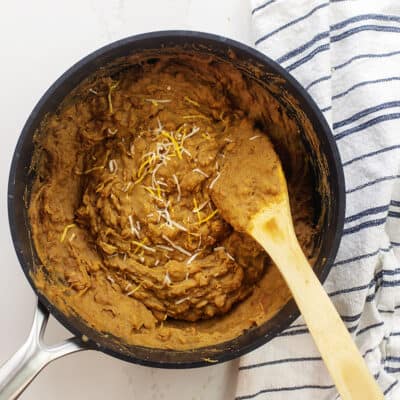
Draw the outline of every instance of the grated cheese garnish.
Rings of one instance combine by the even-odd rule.
[[[158,116],[157,118],[157,122],[158,128],[153,131],[158,134],[163,130],[163,125],[162,125],[160,120]]]
[[[168,287],[172,282],[172,281],[169,275],[169,273],[167,269],[163,282],[163,286],[167,285]]]
[[[141,242],[140,242],[133,240],[132,243],[136,245],[136,246],[153,253],[157,252],[156,251],[155,249],[151,247],[144,244],[144,240]]]
[[[225,252],[228,258],[232,260],[233,261],[235,261],[234,257],[229,253],[225,250]]]
[[[169,133],[165,131],[162,131],[161,135],[165,137],[170,140],[174,147],[176,155],[177,155],[179,159],[182,159],[182,154],[181,149],[175,138]]]
[[[198,168],[193,169],[192,171],[204,176],[204,177],[208,178],[209,176],[209,175],[205,173],[205,172]]]
[[[112,114],[113,114],[114,110],[113,112],[112,95],[111,97],[112,93],[118,85],[119,83],[119,81],[118,81],[114,84],[109,86],[109,89],[107,97],[109,108],[109,113]]]
[[[128,283],[125,288],[124,290],[126,291],[130,290],[128,289],[133,285],[130,283]]]
[[[205,200],[207,201],[203,202],[200,206],[196,207],[191,211],[194,212],[196,213],[199,212],[205,207],[206,207],[209,202],[209,200]]]
[[[184,153],[188,155],[190,157],[188,158],[193,158],[192,154],[185,148],[182,148],[182,153]]]
[[[157,259],[154,264],[155,268],[156,267],[159,265],[160,261],[161,260]]]
[[[117,171],[118,167],[116,160],[112,159],[109,162],[109,167],[110,173],[115,173]]]
[[[213,212],[203,219],[202,219],[196,224],[200,224],[199,225],[208,221],[214,217],[218,212],[218,210],[214,210]]]
[[[185,231],[183,232],[187,232],[189,230],[182,225],[171,219],[170,221],[172,225],[179,229],[180,230]]]
[[[201,217],[199,212],[200,212],[196,198],[193,198],[194,209],[192,211],[197,214],[198,222],[202,221],[201,220]]]
[[[98,95],[99,93],[95,90],[91,88],[90,87],[88,91],[93,94]]]
[[[79,174],[87,174],[91,172],[96,170],[100,170],[104,169],[104,166],[96,166],[91,168],[87,170],[86,170]]]
[[[197,102],[191,99],[190,97],[186,96],[185,95],[184,100],[191,104],[195,105],[196,107],[200,107],[200,104]]]
[[[127,292],[127,296],[130,296],[140,289],[142,285],[142,281],[138,286],[128,293]]]
[[[173,248],[168,246],[162,245],[156,245],[156,247],[162,250],[168,251],[171,252],[173,251]]]
[[[163,234],[162,233],[162,238],[170,244],[173,248],[182,253],[188,256],[190,256],[193,254],[188,251],[180,246],[174,243],[173,241]]]
[[[140,235],[139,231],[135,226],[134,224],[132,215],[129,215],[128,218],[130,226],[130,229],[133,235],[134,233],[136,237],[140,240]]]
[[[232,143],[234,141],[230,138],[224,138],[224,142],[225,141],[229,143]]]
[[[225,251],[225,247],[221,246],[217,246],[219,247],[215,247],[213,250],[213,251],[217,251],[221,250]]]
[[[172,101],[173,100],[167,99],[154,99],[148,98],[150,99],[145,99],[145,101],[150,102],[154,105],[157,106],[159,102],[160,103],[168,103]]]
[[[182,116],[183,119],[191,119],[195,118],[204,119],[208,121],[211,119],[203,115],[199,114],[196,115],[190,115]]]
[[[122,189],[123,192],[127,192],[128,191],[132,184],[132,182],[128,182],[126,186]]]
[[[109,275],[107,275],[107,280],[109,280],[111,284],[114,284],[115,282],[113,278]]]
[[[76,224],[73,223],[73,224],[66,225],[60,238],[60,241],[61,243],[64,242],[66,236],[69,229],[76,227]]]
[[[186,301],[190,300],[190,297],[186,297],[181,299],[180,299],[176,301],[175,302],[176,305],[178,305]]]
[[[254,135],[256,136],[252,136],[251,138],[248,139],[251,141],[256,139],[260,137],[259,135]]]
[[[181,190],[179,182],[177,177],[174,173],[172,176],[176,185],[178,193],[177,201],[180,202],[181,198]]]
[[[220,177],[221,173],[220,175],[220,172],[217,172],[216,176],[211,182],[209,186],[209,189],[212,189],[215,184]]]
[[[75,233],[72,233],[71,236],[70,236],[68,241],[71,242],[75,239],[76,235]]]
[[[187,265],[190,265],[201,252],[201,251],[198,252],[193,254],[186,262]]]
[[[118,129],[112,130],[109,128],[107,130],[110,135],[115,135],[118,131]]]

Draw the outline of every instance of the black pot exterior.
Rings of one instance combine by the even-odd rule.
[[[210,365],[210,361],[223,362],[236,358],[266,343],[290,325],[300,315],[296,306],[292,300],[274,317],[262,325],[246,332],[236,339],[208,348],[201,348],[188,351],[177,351],[125,345],[90,328],[79,319],[62,314],[36,289],[30,274],[35,264],[36,257],[31,238],[27,210],[27,200],[32,181],[30,169],[33,150],[33,135],[46,114],[55,111],[63,99],[84,79],[108,63],[118,58],[149,49],[158,49],[164,46],[184,46],[188,44],[210,47],[222,55],[230,49],[234,51],[237,57],[244,59],[249,63],[262,65],[266,72],[283,78],[285,88],[301,105],[302,110],[310,121],[317,135],[320,148],[325,157],[329,169],[327,177],[331,201],[329,219],[323,226],[323,242],[321,246],[320,261],[315,270],[322,283],[328,274],[337,251],[343,227],[345,203],[343,172],[338,151],[329,127],[317,106],[301,85],[281,67],[263,54],[245,45],[223,37],[204,33],[189,31],[161,31],[134,36],[112,43],[89,55],[80,61],[62,75],[48,90],[39,101],[26,122],[15,149],[10,172],[8,190],[8,208],[11,233],[16,252],[25,275],[44,306],[54,315],[57,320],[78,337],[84,335],[90,338],[88,346],[102,351],[108,354],[130,362],[156,367],[169,368],[190,368]]]

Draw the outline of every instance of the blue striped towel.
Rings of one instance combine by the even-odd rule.
[[[253,29],[256,47],[285,67],[303,85],[319,106],[330,124],[342,158],[346,183],[347,207],[344,233],[335,263],[324,286],[353,336],[371,371],[377,379],[387,399],[400,400],[400,261],[400,4],[400,0],[251,0]],[[338,394],[301,317],[289,328],[263,347],[241,358],[236,399],[307,400],[337,399]]]

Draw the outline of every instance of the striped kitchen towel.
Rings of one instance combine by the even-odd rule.
[[[339,251],[333,267],[324,286],[353,336],[371,371],[375,376],[387,399],[400,400],[400,271],[400,0],[251,0],[254,37],[256,47],[286,68],[303,85],[319,106],[330,124],[341,155],[345,175],[347,202],[345,226]],[[308,332],[303,320],[299,319],[289,328],[263,347],[241,358],[236,400],[255,399],[315,400],[336,399],[338,395]]]

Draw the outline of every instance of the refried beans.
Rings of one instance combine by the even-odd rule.
[[[101,77],[62,104],[57,112],[47,117],[36,136],[36,175],[29,206],[29,214],[34,243],[42,265],[36,269],[33,278],[39,290],[66,314],[72,313],[100,332],[112,335],[128,343],[163,348],[185,349],[215,344],[229,339],[272,316],[290,297],[288,290],[266,253],[252,238],[233,229],[221,216],[211,198],[211,190],[218,181],[221,168],[237,146],[257,146],[258,139],[269,134],[256,124],[256,111],[275,102],[232,66],[209,57],[179,55],[141,61],[116,75]],[[306,253],[312,256],[314,228],[310,188],[306,177],[298,183],[302,190],[291,190],[291,199],[300,206],[292,206],[297,234]],[[244,159],[236,166],[238,170],[249,167]],[[265,175],[266,186],[275,184]],[[281,117],[289,132],[293,127]],[[245,197],[247,192],[244,186],[240,193]],[[237,190],[237,184],[225,190]]]

